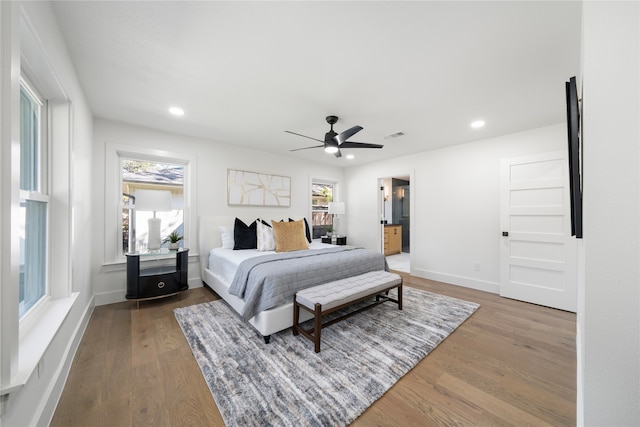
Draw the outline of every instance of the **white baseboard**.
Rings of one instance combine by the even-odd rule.
[[[99,293],[94,294],[95,301],[95,305],[98,306],[116,303],[126,301],[125,294],[126,296],[126,290],[122,289],[123,290],[114,291]]]
[[[199,276],[198,278],[190,279],[188,280],[189,288],[190,289],[196,288],[203,287],[203,282]]]
[[[442,273],[416,268],[412,268],[410,273],[414,276],[460,286],[496,294],[500,294],[500,284],[498,283],[459,276]]]
[[[87,327],[93,311],[95,307],[95,298],[92,297],[85,308],[81,318],[72,335],[65,350],[64,356],[55,372],[53,381],[51,381],[49,389],[44,395],[48,397],[43,406],[36,425],[50,425],[66,383],[74,358]]]
[[[126,296],[126,289],[119,290],[94,294],[95,301],[95,305],[98,306],[117,303],[127,301]],[[189,289],[197,288],[203,286],[202,281],[199,277],[195,278],[189,279],[188,280]]]

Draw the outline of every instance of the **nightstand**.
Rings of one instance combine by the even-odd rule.
[[[175,252],[175,265],[170,265],[144,268],[140,268],[140,259],[163,259],[163,256],[173,253],[175,251],[161,252],[154,252],[132,253],[126,254],[127,258],[127,289],[126,298],[132,300],[137,300],[139,309],[139,301],[166,297],[176,295],[180,292],[188,289],[187,273],[188,271],[188,255],[189,249],[180,249]]]
[[[322,243],[325,243],[337,245],[347,245],[347,237],[345,236],[321,236],[321,239]]]

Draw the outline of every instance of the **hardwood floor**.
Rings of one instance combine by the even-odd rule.
[[[479,303],[482,307],[354,422],[352,426],[474,425],[506,426],[511,425],[575,425],[576,397],[575,314],[502,298],[496,295],[404,275],[406,285]],[[141,303],[138,311],[132,302],[96,307],[75,358],[51,426],[220,426],[224,424],[190,349],[173,315],[174,308],[218,299],[217,295],[205,287],[186,291],[180,300],[176,297]]]

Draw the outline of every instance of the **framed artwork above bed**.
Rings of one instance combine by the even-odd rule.
[[[286,176],[272,175],[232,169],[228,169],[227,186],[227,205],[286,207],[290,207],[291,201],[291,178]]]

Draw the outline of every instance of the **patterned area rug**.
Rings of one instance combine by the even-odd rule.
[[[222,300],[176,309],[175,315],[184,333],[223,418],[228,426],[270,425],[287,426],[345,426],[354,420],[471,315],[480,305],[411,288],[405,286],[403,290],[403,311],[398,310],[397,305],[387,302],[323,329],[320,353],[316,354],[311,341],[301,335],[293,336],[290,328],[272,336],[270,344],[266,344],[251,325],[242,322],[238,314]]]

